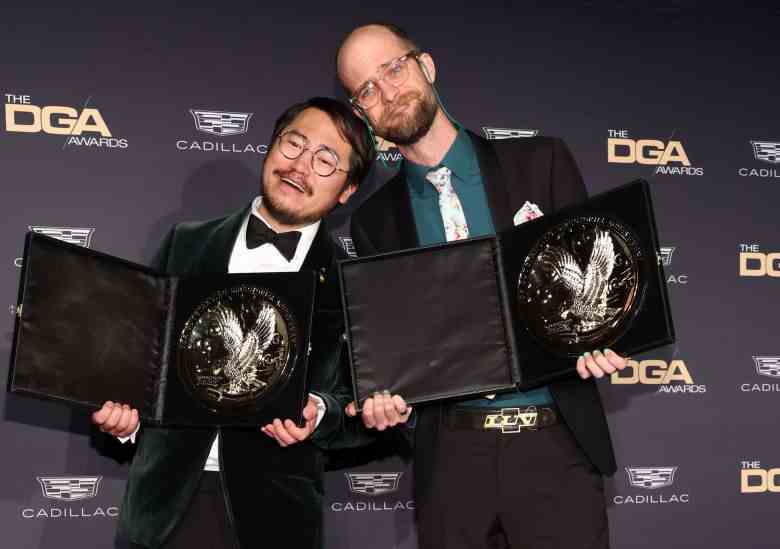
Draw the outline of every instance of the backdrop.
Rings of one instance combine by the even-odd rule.
[[[290,104],[314,95],[343,95],[334,76],[334,51],[344,34],[357,24],[386,19],[405,27],[436,60],[439,91],[458,122],[492,139],[540,134],[564,137],[577,159],[591,194],[643,176],[651,183],[678,340],[674,350],[637,356],[626,373],[600,382],[616,447],[619,470],[607,483],[613,548],[777,547],[774,520],[780,499],[780,444],[775,433],[780,389],[780,350],[776,322],[780,291],[780,120],[778,116],[778,8],[749,8],[739,2],[715,12],[705,3],[579,3],[576,8],[517,2],[448,4],[342,2],[282,7],[162,6],[145,12],[135,8],[3,8],[0,32],[2,201],[0,243],[0,300],[8,312],[0,318],[0,356],[9,356],[24,233],[39,231],[135,261],[148,262],[164,232],[175,222],[218,216],[245,205],[255,194],[273,120]],[[75,549],[111,547],[127,465],[89,424],[88,414],[2,393],[0,527],[5,548]],[[373,546],[377,549],[416,548],[410,468],[399,457],[363,453],[349,456],[349,467],[327,473],[325,512],[327,549]],[[384,142],[375,171],[350,204],[331,219],[334,232],[350,251],[348,213],[397,169],[399,155],[392,145]]]

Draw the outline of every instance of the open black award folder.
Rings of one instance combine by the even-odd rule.
[[[225,425],[258,425],[278,417],[295,419],[300,424],[305,395],[309,341],[316,287],[314,272],[271,274],[213,274],[198,276],[172,276],[111,256],[34,233],[27,235],[8,388],[11,392],[58,400],[95,409],[108,399],[138,408],[141,418],[154,424],[192,426]]]
[[[516,389],[527,390],[574,373],[578,354],[607,347],[626,356],[675,341],[648,184],[639,180],[523,224],[492,237],[483,237],[345,261],[339,266],[355,397],[358,404],[377,390],[401,394],[410,403],[484,395]]]

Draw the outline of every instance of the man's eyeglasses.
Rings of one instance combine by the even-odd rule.
[[[314,172],[322,177],[327,177],[338,171],[349,173],[349,170],[345,170],[338,167],[339,163],[339,157],[334,151],[322,145],[312,152],[311,161],[311,166]],[[284,131],[279,137],[279,149],[282,155],[291,160],[298,159],[305,151],[310,149],[308,138],[293,130]]]
[[[411,50],[405,54],[381,65],[377,70],[379,76],[378,80],[369,80],[360,87],[350,99],[350,103],[359,107],[365,110],[374,106],[379,101],[380,91],[377,85],[377,81],[383,81],[396,87],[402,85],[407,79],[409,74],[408,63],[409,58],[415,58],[421,53],[417,50]]]

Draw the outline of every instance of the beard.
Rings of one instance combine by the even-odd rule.
[[[438,105],[430,90],[424,94],[418,91],[411,91],[397,98],[396,105],[400,107],[416,100],[417,104],[413,107],[408,115],[395,115],[394,111],[386,111],[376,124],[375,133],[381,137],[398,145],[407,146],[415,144],[430,130],[438,110]]]
[[[292,208],[288,206],[274,194],[268,192],[267,185],[264,177],[261,186],[261,193],[264,207],[268,211],[275,221],[282,225],[295,226],[301,226],[310,224],[318,221],[332,210],[339,201],[335,197],[332,203],[327,204],[321,208],[306,213]],[[309,197],[313,194],[308,182],[305,185],[305,195]],[[272,175],[278,177],[284,176],[285,174],[275,169]]]

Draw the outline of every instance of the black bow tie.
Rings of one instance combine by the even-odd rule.
[[[246,245],[248,249],[254,249],[264,244],[269,243],[276,247],[279,252],[283,255],[288,262],[292,260],[295,255],[298,243],[302,235],[300,231],[293,231],[277,233],[256,216],[250,213],[246,234]]]

